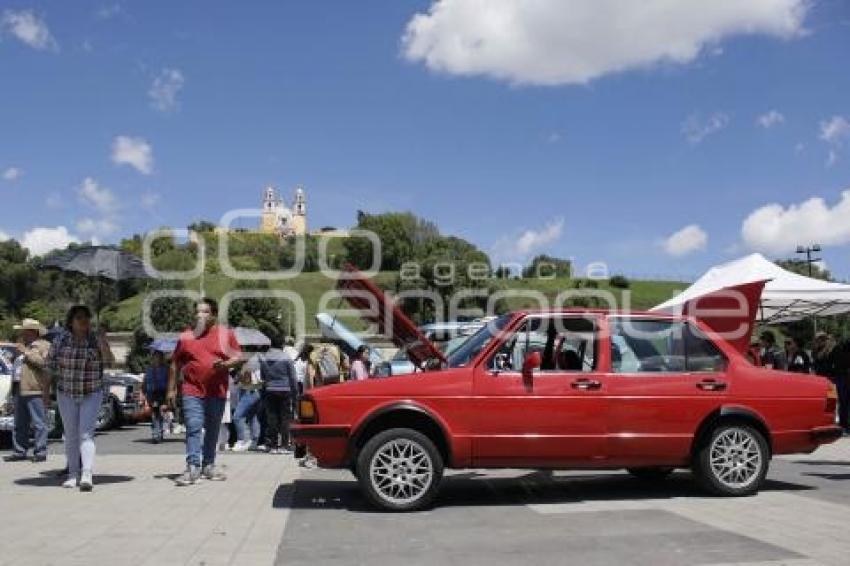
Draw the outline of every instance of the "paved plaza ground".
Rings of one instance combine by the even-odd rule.
[[[812,566],[850,564],[850,440],[843,440],[811,455],[775,458],[764,490],[754,498],[726,499],[703,496],[684,471],[661,483],[644,483],[621,473],[500,471],[451,473],[434,510],[416,514],[396,515],[373,512],[360,496],[352,476],[344,472],[299,469],[290,457],[255,454],[223,454],[221,460],[229,475],[228,481],[177,489],[171,480],[182,469],[182,444],[177,440],[156,446],[149,444],[145,427],[130,427],[100,435],[95,492],[87,494],[61,489],[51,473],[65,462],[56,454],[45,464],[0,464],[0,515],[3,521],[0,564],[122,564],[249,564],[384,565],[453,564],[494,566],[511,564],[640,565],[728,564]]]

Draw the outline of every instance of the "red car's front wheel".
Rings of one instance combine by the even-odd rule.
[[[378,507],[390,511],[416,511],[427,507],[435,498],[443,472],[443,460],[433,442],[426,436],[415,430],[399,428],[384,431],[375,435],[364,445],[357,458],[357,477],[363,491],[369,500]]]

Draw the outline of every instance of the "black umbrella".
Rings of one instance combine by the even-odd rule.
[[[43,263],[44,267],[62,270],[68,272],[77,272],[89,277],[94,277],[98,279],[98,294],[96,311],[99,320],[99,313],[102,306],[102,282],[104,278],[115,282],[132,279],[145,279],[151,277],[145,269],[143,261],[134,255],[114,247],[104,246],[86,246],[67,250],[48,257]]]
[[[101,246],[88,246],[67,250],[48,257],[44,262],[45,267],[69,271],[78,272],[90,277],[100,277],[116,281],[132,279],[149,278],[150,276],[146,271],[142,260],[134,255],[116,248]]]

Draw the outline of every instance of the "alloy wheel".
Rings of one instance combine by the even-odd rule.
[[[726,487],[736,489],[746,488],[760,477],[764,457],[758,441],[749,430],[733,427],[724,430],[716,436],[710,446],[709,461],[711,470],[716,479]]]
[[[393,504],[402,505],[413,503],[427,493],[434,479],[434,465],[430,456],[425,448],[415,441],[403,438],[397,438],[387,442],[378,448],[371,460],[369,467],[369,476],[373,487],[380,497]]]

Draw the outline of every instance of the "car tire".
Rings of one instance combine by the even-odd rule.
[[[368,440],[358,454],[356,464],[356,476],[364,494],[373,505],[383,510],[395,512],[409,512],[427,509],[436,497],[443,474],[443,458],[432,441],[422,433],[411,429],[396,428],[380,432]]]
[[[112,429],[117,425],[117,414],[115,404],[111,399],[109,402],[102,403],[98,410],[96,422],[96,430],[100,432]]]
[[[671,467],[642,467],[640,468],[628,468],[627,471],[636,478],[645,481],[660,481],[668,478],[675,469]]]
[[[762,433],[753,427],[746,424],[732,422],[718,425],[697,452],[694,464],[694,471],[699,483],[708,491],[719,496],[747,496],[756,493],[763,482],[769,467],[770,451],[767,441]]]

